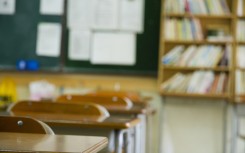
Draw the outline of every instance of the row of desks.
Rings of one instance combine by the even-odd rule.
[[[109,110],[112,115],[104,120],[100,122],[95,118],[87,116],[81,116],[69,114],[69,115],[65,114],[61,114],[57,115],[48,113],[40,112],[16,112],[12,114],[4,114],[6,115],[21,116],[25,116],[34,118],[42,121],[49,125],[53,129],[56,134],[72,134],[70,127],[78,129],[80,134],[86,134],[82,130],[89,129],[95,129],[92,132],[92,136],[95,132],[95,136],[97,136],[97,132],[105,130],[110,130],[115,136],[114,144],[112,145],[116,147],[114,151],[117,153],[127,152],[132,153],[144,153],[144,149],[142,150],[137,149],[130,147],[130,143],[136,144],[136,139],[131,139],[132,135],[139,135],[143,134],[138,132],[137,128],[142,128],[142,118],[137,116],[140,114],[145,116],[155,112],[153,110],[147,107],[143,107],[139,105],[134,105],[131,109],[127,110],[123,109],[111,109]],[[62,142],[66,145],[67,140],[74,138],[73,142],[80,142],[80,140],[74,141],[77,139],[83,139],[82,137],[78,138],[79,137],[57,135],[57,137],[48,138],[47,140],[52,140]],[[98,142],[96,141],[95,145],[99,148],[105,144],[109,142],[105,139],[98,138],[95,140],[101,140]],[[61,131],[55,129],[66,128],[67,126],[69,133],[64,133],[64,131],[60,132]],[[31,135],[23,135],[23,139],[27,140],[27,136]],[[145,142],[137,144],[143,145]],[[91,150],[91,147],[85,149]],[[140,148],[145,146],[137,146]],[[7,145],[10,149],[11,151],[11,147]],[[143,138],[145,137],[140,137],[140,139]],[[0,142],[2,140],[0,137]],[[60,141],[64,139],[65,141]],[[40,144],[45,144],[44,142]],[[6,143],[6,141],[3,141],[5,143]],[[22,141],[22,134],[21,139]],[[110,139],[109,144],[110,146]],[[61,138],[65,137],[67,138]],[[89,137],[86,138],[89,139]],[[99,135],[100,136],[104,135]]]
[[[38,112],[28,113],[29,114],[19,112],[13,115],[16,116],[26,116],[38,119],[46,123],[51,127],[53,128],[60,127],[75,127],[79,129],[92,128],[96,127],[97,131],[99,129],[109,129],[115,132],[115,140],[116,152],[121,153],[122,151],[122,147],[126,142],[124,141],[123,134],[129,134],[131,133],[126,133],[136,127],[140,122],[140,119],[132,115],[132,116],[129,114],[144,114],[149,113],[150,110],[143,109],[139,107],[134,107],[134,108],[126,112],[122,110],[115,112],[112,111],[112,114],[120,114],[127,113],[130,115],[126,117],[125,117],[114,115],[106,119],[102,122],[97,122],[97,121],[87,117],[83,117],[66,115],[59,116],[51,114],[39,113]],[[5,113],[3,114],[7,115],[11,114]],[[133,151],[131,150],[131,152],[135,152]],[[136,142],[133,143],[136,144]]]

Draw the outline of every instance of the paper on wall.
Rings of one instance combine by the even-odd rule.
[[[69,36],[69,43],[68,56],[70,60],[89,60],[90,58],[90,53],[91,35],[91,31],[73,30],[71,30]]]
[[[30,99],[33,100],[52,99],[56,96],[55,92],[56,94],[56,89],[55,85],[52,84],[44,80],[39,80],[41,81],[36,81],[30,82],[29,87],[30,95]]]
[[[16,1],[14,0],[0,0],[0,14],[9,15],[13,15],[15,13],[15,9]]]
[[[62,15],[64,10],[64,0],[41,0],[40,3],[40,12],[41,14],[50,15]]]
[[[92,64],[102,64],[121,65],[134,65],[136,61],[136,35],[132,33],[118,32],[95,32],[93,36],[91,59]]]
[[[38,26],[37,41],[37,45],[36,49],[37,55],[42,56],[58,57],[60,54],[60,52],[62,29],[61,25],[58,23],[40,23]]]
[[[119,28],[121,30],[131,31],[141,33],[143,32],[144,24],[144,0],[121,0],[120,3],[120,10],[119,17],[120,21]]]
[[[93,29],[100,30],[113,30],[118,29],[119,11],[119,0],[92,0],[92,25]]]
[[[91,0],[68,0],[67,20],[68,28],[75,29],[73,28],[79,29],[83,29],[87,30],[91,28],[91,21],[92,15],[91,17],[92,5]]]

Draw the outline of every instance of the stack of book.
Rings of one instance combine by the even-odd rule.
[[[239,20],[237,23],[237,27],[236,31],[237,35],[237,40],[240,41],[245,41],[245,27],[244,29],[245,25],[245,20]]]
[[[203,14],[224,15],[230,14],[230,10],[226,2],[226,0],[167,0],[166,3],[166,13],[172,13],[181,14],[186,13],[199,14]]]
[[[179,93],[190,93],[205,94],[209,93],[210,94],[221,94],[225,92],[226,92],[228,83],[229,81],[228,77],[226,73],[222,73],[215,75],[214,72],[210,71],[195,71],[194,73],[188,74],[177,73],[172,77],[166,81],[162,83],[161,88],[164,92]]]
[[[243,45],[239,46],[237,48],[237,66],[241,68],[245,68],[245,46]]]
[[[200,22],[198,19],[194,18],[188,18],[178,19],[170,18],[165,20],[165,36],[166,40],[203,40],[203,35]]]
[[[163,64],[168,65],[174,66],[193,67],[209,67],[224,66],[228,66],[230,57],[231,50],[231,46],[229,45],[228,45],[224,48],[222,48],[222,46],[209,45],[205,45],[199,46],[192,45],[186,48],[184,47],[185,46],[179,45],[170,50],[167,54],[163,56],[162,60]]]
[[[235,83],[235,87],[236,85],[235,90],[236,94],[240,95],[245,94],[245,72],[244,72],[240,70],[236,70],[236,77],[235,81],[236,79]]]

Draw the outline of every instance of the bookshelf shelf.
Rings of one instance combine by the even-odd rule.
[[[160,37],[159,62],[159,68],[158,79],[159,91],[162,96],[179,97],[211,98],[231,100],[234,100],[236,96],[234,92],[235,88],[235,84],[234,77],[235,79],[236,62],[235,58],[237,46],[240,44],[245,44],[245,42],[240,42],[236,40],[236,33],[237,20],[245,18],[245,16],[238,17],[236,13],[236,1],[232,0],[223,0],[219,7],[211,7],[205,6],[209,12],[214,11],[209,14],[203,14],[203,6],[201,11],[195,8],[190,8],[189,12],[196,12],[194,13],[181,13],[186,11],[187,5],[193,6],[192,1],[186,1],[186,3],[178,5],[179,0],[162,0],[162,7]],[[188,87],[192,87],[193,83],[192,81],[194,77],[197,81],[195,85],[198,89],[194,88],[189,88],[196,92],[209,90],[213,92],[203,94],[191,93],[185,93]],[[230,38],[230,40],[221,41],[220,39],[214,40],[215,36],[220,36],[213,33],[223,32],[225,38]],[[215,62],[223,63],[221,65],[228,65],[230,66],[210,67],[193,67],[196,65],[217,65]],[[202,86],[200,89],[199,86],[205,84],[207,80],[200,81],[200,78],[205,78],[208,76],[213,78],[209,80],[209,86]],[[192,65],[192,67],[188,66],[178,66],[170,65],[175,62],[181,63],[185,65]],[[213,41],[206,40],[209,35]],[[170,92],[175,91],[180,91],[183,93]],[[215,15],[214,12],[215,12],[221,15]],[[184,19],[186,18],[190,18],[190,20]],[[217,3],[221,1],[217,0]],[[207,49],[204,47],[210,47]],[[218,13],[217,11],[222,11]],[[196,57],[201,57],[200,59]]]
[[[184,44],[188,45],[195,44],[200,45],[198,44],[202,45],[200,44],[205,44],[210,45],[208,44],[213,45],[222,45],[234,43],[231,41],[204,41],[206,40],[200,41],[195,41],[194,39],[194,41],[178,40],[165,40],[164,43],[167,44]],[[245,45],[245,42],[244,43]]]
[[[245,103],[245,94],[240,95],[242,94],[240,94],[235,96],[236,97],[235,100],[236,103]]]
[[[234,17],[231,15],[203,15],[199,14],[201,15],[197,14],[162,14],[163,17],[179,18],[189,18],[193,17],[198,18],[202,19],[200,18],[211,19],[231,19]]]
[[[187,67],[175,66],[171,66],[163,65],[163,67],[161,68],[168,70],[184,71],[189,71],[204,70],[210,70],[219,72],[219,71],[223,72],[223,71],[227,72],[231,70],[232,69],[230,69],[227,67]]]
[[[165,92],[161,92],[162,97],[163,96],[176,97],[185,97],[200,98],[208,98],[223,99],[230,99],[230,95],[228,94],[208,94],[210,93],[206,94],[190,93],[175,93]]]
[[[245,71],[245,68],[241,67],[236,67],[237,70]]]
[[[241,45],[245,45],[245,41],[238,41],[237,44]]]
[[[243,16],[237,16],[237,18],[241,19],[245,19],[245,15],[241,15]]]

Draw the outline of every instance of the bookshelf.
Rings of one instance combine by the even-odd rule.
[[[238,16],[237,14],[238,0],[202,0],[203,2],[192,0],[185,1],[171,0],[162,0],[161,22],[160,29],[159,61],[158,80],[159,90],[162,96],[188,97],[199,98],[208,98],[232,100],[236,99],[235,85],[235,73],[237,68],[245,73],[245,68],[237,67],[236,60],[236,54],[237,46],[241,45],[245,45],[245,41],[238,41],[236,27],[239,20],[245,20],[245,14]],[[198,12],[191,7],[190,6],[196,6],[196,3],[205,3],[206,11],[202,12]],[[194,84],[193,78],[196,79],[196,86],[200,86],[200,89],[196,88],[194,91],[190,86]],[[207,53],[208,61],[202,61]],[[211,4],[216,6],[211,9],[207,7]],[[201,9],[204,10],[202,4],[198,4]],[[210,84],[208,86],[203,83],[205,81]],[[238,95],[241,97],[245,97],[245,91],[243,95]],[[207,81],[206,76],[209,76],[210,80]],[[191,46],[196,47],[190,51]],[[210,48],[205,50],[205,45]],[[182,46],[182,49],[175,49],[179,47]],[[225,64],[220,64],[225,60]],[[179,1],[183,4],[178,5]],[[211,53],[215,51],[218,54]],[[214,10],[218,7],[218,11]],[[197,62],[193,62],[195,58]],[[188,29],[188,24],[191,27]],[[182,34],[190,32],[187,34]],[[189,53],[187,53],[189,48]]]
[[[245,34],[245,31],[243,30],[245,26],[245,1],[243,0],[237,0],[236,2],[237,10],[235,13],[235,27],[236,25],[235,32],[235,41],[236,39],[235,45],[236,43],[235,47],[234,64],[234,91],[235,95],[234,98],[234,102],[241,103],[241,102],[244,103],[245,101],[245,63],[243,63],[243,62],[245,58],[245,37],[242,35]]]

